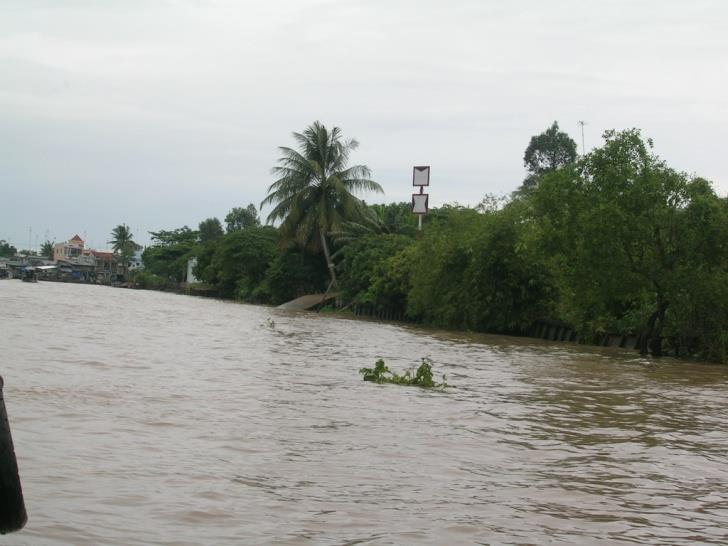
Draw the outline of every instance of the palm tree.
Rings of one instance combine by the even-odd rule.
[[[111,234],[112,238],[109,242],[112,244],[112,249],[116,255],[121,259],[123,269],[126,269],[136,250],[141,248],[138,244],[134,242],[131,228],[125,224],[120,224],[113,229]]]
[[[279,177],[268,189],[268,195],[260,205],[273,204],[274,208],[268,216],[268,223],[281,220],[280,230],[283,240],[294,240],[303,245],[315,249],[320,247],[323,251],[331,278],[330,288],[336,286],[336,274],[327,243],[327,234],[333,231],[341,231],[345,222],[362,218],[364,214],[364,204],[352,194],[367,191],[384,192],[379,184],[369,179],[372,171],[364,165],[347,166],[350,153],[359,146],[355,139],[342,140],[342,130],[336,126],[330,131],[322,124],[317,121],[300,133],[292,133],[297,142],[299,151],[286,147],[279,147],[282,154],[272,172]]]
[[[49,260],[53,260],[54,254],[54,245],[51,241],[47,240],[41,245],[40,254],[44,258]]]

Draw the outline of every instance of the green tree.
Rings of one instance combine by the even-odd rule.
[[[155,232],[150,231],[151,238],[153,246],[163,246],[170,247],[178,245],[190,245],[195,243],[199,236],[198,232],[190,229],[187,225],[173,230],[162,230]]]
[[[728,358],[728,259],[725,238],[728,231],[728,200],[717,198],[705,181],[693,180],[691,202],[683,211],[682,226],[682,250],[685,254],[681,257],[684,264],[680,269],[675,286],[671,287],[664,334],[669,345],[678,356],[685,355],[697,356],[711,361],[726,362]]]
[[[41,246],[40,253],[43,257],[49,260],[52,260],[54,255],[54,244],[50,241],[46,240]]]
[[[258,212],[255,206],[251,203],[246,207],[235,207],[226,215],[225,220],[228,233],[239,230],[247,229],[251,227],[255,227],[260,225],[260,221],[258,216]]]
[[[315,254],[300,245],[291,242],[285,243],[271,263],[266,273],[263,285],[263,289],[268,296],[272,304],[281,304],[303,295],[321,292],[326,288],[327,270],[326,264],[320,258],[320,254]]]
[[[179,283],[183,281],[186,272],[188,259],[194,255],[194,251],[198,237],[198,232],[191,229],[187,226],[173,230],[162,230],[150,233],[152,241],[152,245],[146,248],[141,258],[148,272],[164,279],[169,283]]]
[[[462,290],[467,292],[467,299],[463,304],[463,311],[469,328],[480,331],[516,334],[524,333],[537,320],[551,317],[553,312],[554,286],[550,272],[535,251],[533,241],[533,224],[524,221],[529,207],[519,199],[500,209],[490,209],[480,217],[481,225],[472,240],[472,259],[464,273]]]
[[[553,303],[553,285],[550,273],[536,252],[533,242],[533,223],[527,221],[528,203],[524,200],[518,200],[503,206],[504,200],[490,197],[476,209],[453,206],[445,206],[438,208],[422,238],[391,261],[388,276],[402,279],[401,286],[408,287],[407,298],[409,316],[437,326],[491,332],[521,334],[536,320],[551,317]]]
[[[357,140],[343,140],[341,128],[335,127],[329,131],[324,125],[317,121],[300,133],[292,133],[300,150],[285,147],[280,148],[282,155],[273,171],[278,178],[268,189],[268,194],[261,205],[272,204],[273,208],[268,217],[269,222],[281,221],[281,235],[285,241],[295,240],[302,245],[313,248],[319,248],[323,251],[331,280],[331,286],[336,286],[336,273],[327,242],[328,232],[342,231],[344,222],[361,218],[363,214],[364,204],[352,194],[365,191],[383,192],[380,185],[369,179],[371,175],[369,168],[363,165],[348,166],[349,154],[359,146]]]
[[[423,230],[423,237],[413,249],[407,261],[412,281],[408,296],[408,315],[433,325],[454,328],[467,328],[468,323],[463,310],[469,299],[468,288],[465,284],[465,273],[471,265],[473,256],[472,246],[483,221],[482,216],[472,209],[454,206],[445,206],[433,211],[427,231]]]
[[[558,122],[554,121],[552,125],[544,132],[532,137],[524,153],[524,165],[528,172],[519,191],[521,192],[538,186],[540,179],[546,174],[557,170],[575,161],[577,156],[577,143],[565,133],[559,130]]]
[[[207,218],[199,223],[198,231],[199,235],[199,241],[204,244],[209,241],[213,241],[222,237],[224,233],[222,225],[218,218]]]
[[[136,250],[141,249],[140,245],[136,244],[133,239],[133,235],[130,227],[125,224],[120,224],[113,229],[111,235],[112,239],[108,242],[112,244],[113,252],[121,263],[125,273],[127,271],[129,263],[133,257]]]
[[[269,226],[259,226],[231,232],[225,235],[216,246],[210,265],[205,272],[214,272],[214,282],[221,295],[247,301],[259,302],[267,300],[268,297],[261,285],[270,264],[277,254],[278,236],[278,230]]]
[[[705,302],[705,282],[725,272],[728,251],[723,243],[726,228],[724,208],[705,180],[691,178],[670,168],[651,152],[651,141],[645,142],[637,129],[620,132],[605,132],[605,144],[583,158],[576,164],[545,176],[531,200],[543,251],[558,279],[562,315],[577,326],[586,338],[597,333],[616,330],[642,334],[642,353],[663,354],[663,340],[673,327],[690,307],[686,295],[694,292]],[[676,302],[683,302],[682,312]]]
[[[564,132],[560,131],[558,123],[554,121],[548,129],[539,135],[532,137],[524,154],[524,163],[529,173],[540,176],[558,169],[576,160],[577,143]]]
[[[216,287],[218,283],[217,272],[212,266],[212,262],[219,243],[225,236],[220,238],[207,241],[196,246],[192,252],[196,258],[197,262],[194,268],[193,273],[195,277],[203,282]]]
[[[0,257],[14,257],[17,253],[17,249],[4,240],[0,240]]]
[[[390,309],[398,311],[406,311],[407,290],[402,290],[397,275],[393,273],[392,259],[415,242],[412,238],[397,234],[371,234],[359,238],[347,245],[342,251],[340,286],[345,298],[356,303],[373,306],[379,310]]]
[[[411,211],[411,203],[398,203],[366,205],[362,212],[362,216],[353,221],[347,221],[342,224],[342,231],[329,233],[335,247],[344,247],[349,243],[363,237],[375,234],[395,234],[406,235],[413,238],[417,235],[417,221]],[[331,255],[334,259],[341,254],[341,249]]]
[[[416,215],[412,214],[412,206],[410,202],[400,202],[396,203],[380,204],[368,205],[369,210],[373,212],[380,223],[384,228],[384,232],[389,233],[393,233],[411,236],[415,236],[417,232],[417,220]]]

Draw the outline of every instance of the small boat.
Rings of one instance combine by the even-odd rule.
[[[24,282],[38,282],[38,274],[34,267],[27,267],[22,270],[21,275],[21,280]]]

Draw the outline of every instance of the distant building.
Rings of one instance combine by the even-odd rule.
[[[115,278],[119,271],[119,265],[115,255],[111,252],[91,250],[90,252],[95,261],[95,267],[94,271],[96,281],[109,282]]]
[[[85,248],[85,242],[76,234],[71,240],[54,245],[54,261],[59,265],[58,272],[58,277],[88,282],[98,282],[109,283],[115,280],[120,272],[120,268],[117,258],[112,252],[100,251]]]
[[[77,258],[84,255],[85,245],[84,241],[76,234],[73,238],[66,242],[58,243],[54,245],[53,260],[56,261],[61,261],[74,262],[73,258]]]

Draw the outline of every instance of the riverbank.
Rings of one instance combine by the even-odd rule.
[[[602,332],[592,336],[591,339],[586,339],[572,326],[559,321],[536,321],[523,332],[510,332],[506,335],[587,346],[623,349],[640,353],[644,340],[643,335]],[[337,308],[330,302],[316,306],[312,311],[332,316],[352,318],[364,318],[381,322],[410,324],[428,328],[433,326],[422,321],[411,318],[404,312],[393,307],[380,307],[343,302]],[[155,288],[143,288],[139,286],[129,286],[129,288],[153,290],[200,297],[212,298],[241,303],[250,303],[228,298],[222,298],[216,290],[208,285],[185,285],[175,287]],[[683,359],[687,362],[697,360],[684,357],[673,351],[664,351],[663,357]],[[445,330],[456,332],[471,332],[467,329],[445,328]],[[502,333],[482,331],[477,333],[495,335]]]

